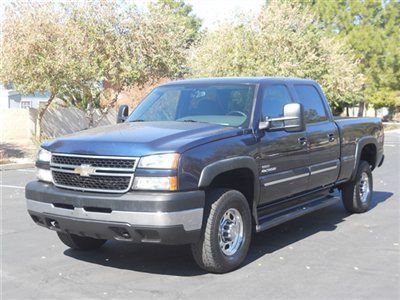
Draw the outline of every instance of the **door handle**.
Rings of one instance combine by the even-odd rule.
[[[298,143],[303,146],[307,144],[307,137],[302,137],[298,138]]]
[[[331,134],[328,134],[328,138],[329,142],[334,142],[335,140],[335,135],[333,133],[329,133]]]

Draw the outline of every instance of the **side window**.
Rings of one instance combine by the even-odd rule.
[[[303,104],[306,123],[313,123],[325,121],[328,119],[325,108],[324,109],[323,101],[315,87],[311,85],[295,85],[295,90],[297,94],[300,103]]]
[[[262,100],[262,118],[268,117],[270,118],[283,117],[283,109],[284,105],[292,102],[288,90],[285,85],[270,85],[265,87]]]

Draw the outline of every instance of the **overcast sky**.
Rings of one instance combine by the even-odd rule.
[[[236,13],[243,12],[250,13],[254,14],[258,12],[266,1],[264,0],[187,0],[187,2],[193,6],[194,13],[198,16],[203,20],[203,27],[208,28],[212,28],[219,22],[231,19]]]
[[[259,11],[262,6],[266,1],[264,0],[187,0],[185,1],[193,6],[193,10],[196,15],[202,19],[203,23],[203,28],[212,29],[219,22],[231,19],[235,15],[241,12],[255,14]],[[140,7],[145,7],[150,0],[135,0],[135,3]],[[0,0],[0,19],[2,16],[2,12],[3,4],[8,2],[11,0],[5,0],[4,2]]]
[[[203,23],[203,28],[213,29],[218,22],[225,21],[230,19],[237,14],[243,12],[253,14],[255,14],[259,12],[262,6],[267,1],[263,0],[186,0],[186,3],[193,5],[193,10],[196,15],[202,19]],[[136,0],[137,5],[140,7],[145,7],[150,0]]]

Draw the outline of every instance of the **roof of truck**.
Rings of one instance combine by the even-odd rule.
[[[280,83],[284,82],[299,83],[315,83],[315,81],[310,79],[306,79],[290,77],[213,77],[211,78],[197,78],[193,79],[177,80],[166,83],[162,85],[171,85],[194,84],[249,84],[276,83],[280,82]]]

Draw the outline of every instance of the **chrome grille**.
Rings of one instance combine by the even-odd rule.
[[[85,191],[119,193],[127,192],[131,187],[138,158],[131,157],[95,156],[53,153],[50,165],[53,177],[53,182],[57,187]],[[82,168],[89,168],[89,173],[82,172]]]
[[[70,165],[79,166],[83,164],[88,164],[94,167],[113,168],[129,169],[133,169],[135,165],[135,159],[117,159],[119,158],[114,159],[104,158],[84,157],[68,156],[54,155],[52,158],[52,163],[57,164]]]
[[[57,171],[53,171],[53,179],[56,184],[63,186],[87,189],[96,190],[111,190],[122,191],[126,190],[129,186],[131,180],[130,176],[104,176],[94,175],[87,177],[83,177],[77,174],[61,172]]]

